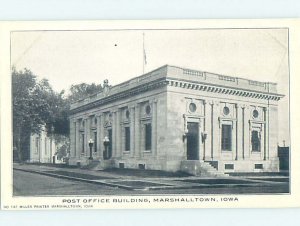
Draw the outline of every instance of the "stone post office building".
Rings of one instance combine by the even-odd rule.
[[[70,127],[71,153],[69,163],[75,165],[97,164],[101,169],[106,167],[145,169],[172,171],[184,171],[198,175],[231,172],[279,171],[279,163],[277,153],[278,113],[278,101],[284,96],[277,93],[276,84],[255,81],[166,65],[155,70],[110,88],[106,81],[104,85],[104,91],[88,98],[76,102],[71,105]],[[109,141],[108,147],[103,145],[104,138]],[[90,151],[89,140],[93,140],[92,151]],[[92,154],[93,160],[88,159]]]

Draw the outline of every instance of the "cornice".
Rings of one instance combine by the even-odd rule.
[[[175,79],[171,78],[167,78],[167,82],[169,86],[179,87],[181,88],[190,89],[209,92],[225,94],[230,95],[240,96],[259,99],[273,100],[277,101],[281,99],[285,95],[275,93],[271,93],[240,88],[231,87],[227,86],[217,85],[206,83],[193,82],[193,81]]]
[[[70,110],[71,114],[73,114],[88,110],[114,101],[117,100],[127,98],[127,97],[142,93],[151,90],[167,85],[166,80],[165,78],[164,78],[153,81],[149,82],[149,83],[138,86],[121,92],[111,95],[105,97],[80,106],[74,108]]]
[[[142,84],[133,88],[111,95],[109,95],[100,99],[89,102],[90,103],[83,104],[77,107],[76,106],[71,109],[71,114],[73,114],[95,108],[96,107],[112,102],[116,100],[122,99],[161,87],[166,86],[170,86],[207,92],[238,96],[252,98],[270,100],[277,101],[281,99],[284,95],[279,94],[275,93],[262,92],[262,91],[249,90],[241,88],[218,85],[206,83],[201,83],[193,81],[187,80],[176,79],[167,77],[162,78],[158,79],[145,84]]]

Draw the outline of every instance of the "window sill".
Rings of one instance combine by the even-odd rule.
[[[251,151],[251,153],[257,154],[261,154],[261,151]]]

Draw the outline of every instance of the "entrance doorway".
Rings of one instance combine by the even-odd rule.
[[[188,122],[187,125],[188,132],[187,135],[187,160],[199,160],[199,123],[195,122]]]

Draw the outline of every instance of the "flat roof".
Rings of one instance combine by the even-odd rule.
[[[208,72],[191,69],[184,68],[176,66],[169,65],[165,65],[156,69],[136,77],[114,86],[110,87],[109,92],[109,96],[149,83],[149,82],[165,78],[182,81],[190,81],[199,84],[204,84],[224,87],[229,88],[234,88],[251,91],[264,93],[277,94],[277,84],[272,82],[262,82],[243,78],[224,75]],[[103,91],[77,101],[71,104],[71,109],[73,109],[81,106],[101,99],[107,96],[105,94]]]

